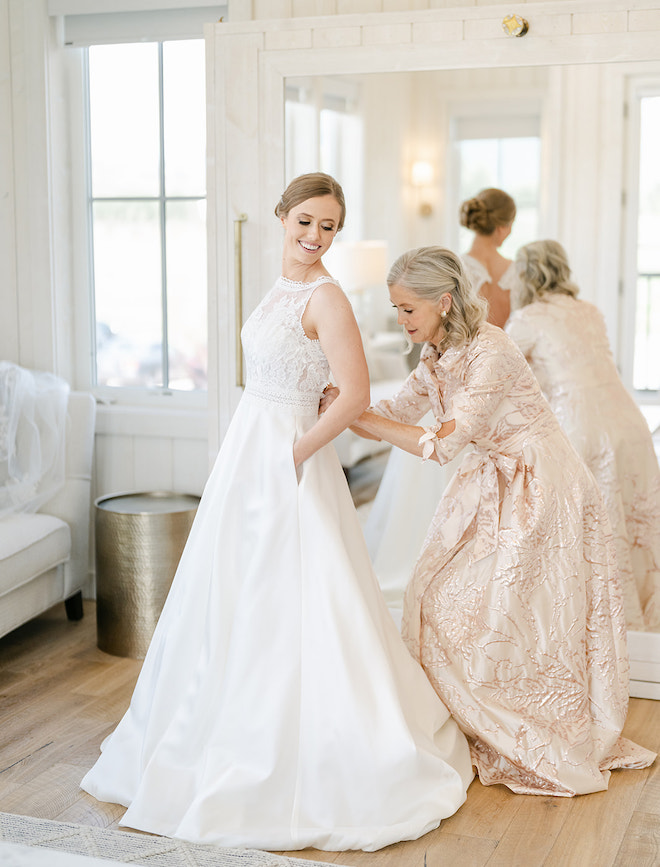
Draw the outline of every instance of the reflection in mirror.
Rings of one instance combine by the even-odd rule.
[[[636,266],[637,274],[637,312],[633,380],[634,387],[639,390],[652,392],[660,390],[660,165],[658,161],[657,147],[660,140],[660,83],[650,94],[645,92],[639,96],[639,193]]]
[[[388,266],[405,249],[426,244],[441,244],[463,253],[471,246],[472,233],[458,225],[460,203],[490,185],[506,190],[516,201],[517,217],[511,234],[501,247],[502,255],[512,259],[518,247],[539,237],[544,228],[551,149],[546,114],[553,69],[537,67],[322,76],[287,79],[285,95],[286,149],[286,183],[302,172],[321,170],[336,176],[344,188],[347,205],[347,224],[325,260],[351,299],[365,340],[373,381],[405,377],[418,352],[402,357],[404,342],[384,286]]]

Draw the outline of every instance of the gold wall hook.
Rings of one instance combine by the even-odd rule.
[[[512,14],[505,17],[502,22],[502,27],[507,36],[522,37],[529,31],[529,24],[527,20],[515,14]]]

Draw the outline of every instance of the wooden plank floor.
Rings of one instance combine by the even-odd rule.
[[[100,742],[114,728],[128,704],[141,663],[104,654],[96,648],[94,603],[85,602],[85,618],[79,623],[67,623],[62,604],[0,640],[0,811],[116,829],[124,808],[98,802],[79,789],[80,779],[97,758]],[[340,865],[359,867],[483,867],[568,867],[657,867],[660,863],[660,761],[648,770],[613,772],[607,792],[570,799],[514,795],[502,786],[486,787],[474,781],[462,809],[420,840],[397,844],[375,853],[352,852],[328,853],[311,850],[288,854]],[[632,700],[624,734],[649,748],[660,749],[660,702],[636,699]]]

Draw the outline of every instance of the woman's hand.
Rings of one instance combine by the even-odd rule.
[[[340,394],[339,388],[329,383],[325,388],[320,400],[319,409],[319,415],[326,411],[328,408]]]

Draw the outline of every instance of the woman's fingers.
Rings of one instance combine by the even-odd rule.
[[[327,410],[327,409],[339,395],[339,389],[331,384],[325,388],[320,400],[319,409],[319,414]]]

